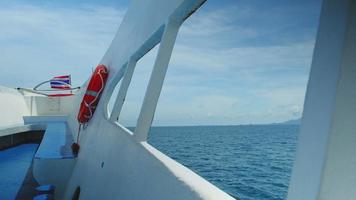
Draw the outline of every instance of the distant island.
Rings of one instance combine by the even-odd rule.
[[[279,123],[277,124],[288,125],[300,125],[301,121],[301,118],[297,119],[294,119]]]

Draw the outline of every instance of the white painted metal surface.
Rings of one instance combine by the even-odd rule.
[[[330,199],[350,200],[356,198],[356,136],[355,132],[356,128],[356,58],[355,54],[356,50],[356,0],[325,0],[322,9],[320,22],[305,103],[298,148],[290,185],[289,190],[288,199],[293,200],[310,200],[319,199],[326,200]]]
[[[163,84],[164,79],[168,66],[169,61],[181,22],[177,22],[176,20],[170,20],[166,25],[155,62],[154,66],[148,85],[143,103],[139,117],[137,123],[135,131],[135,138],[139,141],[146,141],[147,139],[148,133],[152,123],[158,100]]]
[[[1,112],[0,117],[0,130],[1,128],[2,127],[23,124],[23,119],[22,117],[26,115],[30,115],[30,111],[28,107],[27,106],[26,102],[21,93],[14,89],[0,86],[0,108]]]
[[[67,182],[71,175],[74,166],[76,161],[75,159],[34,159],[33,166],[33,175],[38,183],[41,185],[46,185],[48,184],[55,185],[56,189],[55,196],[56,199],[64,199],[63,195]]]
[[[101,62],[109,67],[110,71],[108,82],[96,112],[86,128],[81,132],[80,143],[81,147],[78,160],[68,159],[68,163],[60,163],[56,160],[47,160],[46,164],[35,162],[34,173],[40,183],[57,185],[56,196],[61,199],[71,199],[76,188],[81,187],[80,199],[188,199],[233,199],[233,198],[185,167],[161,153],[146,142],[148,131],[151,124],[177,33],[182,22],[196,9],[202,4],[205,0],[148,0],[144,1],[134,0],[124,19],[112,43]],[[356,114],[356,56],[356,0],[325,0],[323,7],[306,99],[297,154],[288,195],[288,199],[294,200],[331,199],[354,199],[356,192],[354,188],[356,184],[356,144]],[[71,133],[76,134],[78,127],[76,117],[85,87],[72,97],[50,99],[45,97],[24,95],[13,89],[0,87],[0,110],[7,114],[0,116],[0,127],[5,127],[3,133],[9,130],[10,126],[18,126],[20,131],[29,127],[21,127],[26,123],[42,124],[50,122],[54,115],[68,115],[68,125]],[[139,59],[160,42],[160,47],[143,103],[135,132],[133,133],[117,122],[136,63]],[[107,112],[107,103],[116,85],[125,74],[111,117]],[[26,118],[25,116],[37,116],[37,118]]]
[[[56,199],[63,199],[63,195],[65,187],[73,169],[76,160],[74,155],[73,155],[70,147],[73,142],[73,138],[71,134],[67,128],[66,121],[59,121],[55,122],[48,122],[45,133],[42,140],[40,145],[34,157],[33,164],[33,175],[37,181],[41,185],[55,185],[56,189]]]
[[[161,153],[153,147],[146,143],[147,133],[150,126],[166,71],[177,32],[181,23],[196,9],[205,1],[201,0],[174,0],[170,1],[160,0],[153,0],[141,1],[135,0],[129,9],[111,45],[100,64],[104,64],[109,67],[110,75],[96,112],[86,128],[81,132],[80,141],[81,149],[70,180],[66,188],[65,199],[70,199],[77,187],[81,187],[81,199],[88,199],[188,199],[233,199],[233,198],[185,167]],[[159,51],[138,121],[138,129],[133,133],[125,128],[116,121],[120,114],[121,108],[136,62],[159,42],[161,42]],[[110,117],[107,112],[107,104],[113,90],[125,73],[125,77]],[[78,127],[76,116],[77,112],[73,112],[69,117],[68,123],[73,133]],[[79,94],[75,104],[78,109],[82,95]]]
[[[74,141],[71,133],[69,133],[66,124],[66,122],[50,122],[49,124],[48,122],[43,138],[39,147],[35,155],[35,159],[45,160],[46,159],[60,159],[73,158],[75,157],[72,152],[71,147]]]
[[[24,97],[30,111],[30,115],[35,115],[33,116],[42,115],[66,115],[74,110],[73,103],[75,96],[56,97],[36,96],[32,95],[30,96],[26,96]]]
[[[124,76],[118,92],[114,106],[112,110],[112,113],[110,113],[110,120],[113,121],[118,121],[118,118],[123,106],[127,92],[128,89],[131,81],[136,64],[136,61],[132,59],[130,61],[129,59],[127,66],[125,66],[126,68]]]
[[[3,87],[0,87],[0,110],[2,114],[0,117],[0,136],[15,134],[20,132],[24,132],[38,130],[45,130],[47,126],[47,123],[60,122],[66,128],[67,115],[71,112],[76,112],[72,108],[74,97],[53,97],[49,98],[41,96],[26,93],[25,94],[15,89]],[[33,175],[40,184],[52,184],[57,186],[56,193],[57,199],[63,199],[63,196],[66,183],[70,176],[76,159],[38,159],[34,159],[33,168]],[[58,128],[55,127],[51,129],[57,134]],[[66,136],[60,138],[61,140],[65,140]],[[57,150],[63,147],[57,146]]]
[[[0,86],[0,109],[1,113],[0,118],[0,129],[5,128],[20,126],[26,124],[26,120],[30,120],[30,116],[42,116],[42,119],[36,118],[40,121],[47,120],[58,120],[57,118],[53,118],[53,114],[59,117],[67,115],[74,110],[73,104],[75,96],[67,97],[54,97],[48,98],[43,96],[24,94],[15,89],[6,87]],[[35,117],[31,119],[36,120]]]

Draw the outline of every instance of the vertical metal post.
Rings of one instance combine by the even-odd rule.
[[[145,95],[145,96],[135,130],[134,135],[137,141],[146,141],[150,127],[151,126],[157,104],[164,80],[173,48],[180,25],[181,24],[171,20],[169,20],[165,27],[165,29],[161,41],[158,52],[152,72]]]
[[[302,122],[299,135],[297,153],[291,178],[288,195],[288,200],[311,200],[320,199],[324,200],[339,199],[354,199],[356,195],[355,185],[356,175],[355,176],[356,162],[355,156],[356,148],[355,143],[356,139],[355,130],[356,94],[355,90],[356,70],[355,48],[356,40],[356,0],[324,0],[319,25],[319,27],[305,101]]]
[[[130,59],[127,64],[124,76],[123,77],[119,90],[119,91],[116,98],[113,109],[110,116],[110,120],[113,121],[117,121],[123,106],[127,92],[129,86],[131,81],[136,64],[136,60]]]

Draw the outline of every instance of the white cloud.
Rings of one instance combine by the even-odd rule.
[[[218,71],[223,70],[225,71],[230,70],[247,70],[251,71],[280,70],[299,69],[304,70],[309,65],[314,43],[310,41],[306,42],[282,46],[253,47],[249,47],[217,49],[204,49],[186,45],[177,45],[172,56],[172,64],[177,64],[186,69],[197,70],[201,71],[212,70]]]
[[[228,15],[228,11],[226,10],[215,10],[217,11],[205,12],[202,14],[198,13],[194,14],[196,15],[190,19],[187,20],[190,22],[185,22],[185,25],[181,28],[180,33],[181,34],[188,37],[195,37],[210,36],[224,32],[229,31],[235,31],[236,27],[235,27],[228,23],[229,21]]]
[[[232,24],[231,21],[248,19],[252,14],[249,8],[234,8],[208,12],[202,11],[193,16],[182,27],[173,53],[167,78],[155,118],[156,123],[166,124],[175,123],[170,117],[170,113],[176,113],[179,122],[187,124],[225,124],[268,123],[282,121],[301,116],[303,106],[305,91],[314,44],[314,39],[301,39],[294,42],[288,41],[274,42],[268,45],[259,45],[251,44],[237,45],[225,44],[226,40],[233,42],[254,38],[261,40],[264,30],[246,28],[240,25]],[[270,29],[279,30],[278,24]],[[173,95],[177,100],[171,99]],[[174,107],[168,106],[174,103]]]
[[[234,22],[248,20],[256,14],[250,7],[231,7],[226,9],[208,10],[201,9],[189,19],[181,28],[172,57],[170,66],[154,120],[155,125],[210,124],[227,124],[266,123],[287,120],[301,115],[305,89],[314,42],[312,39],[258,45],[264,31]],[[0,84],[15,87],[20,86],[31,86],[54,75],[71,74],[76,84],[82,83],[91,74],[91,69],[100,61],[111,41],[124,14],[124,9],[119,10],[107,7],[96,7],[56,8],[27,5],[0,7],[0,51],[2,55],[0,61],[0,70],[12,69],[2,74]],[[129,89],[125,113],[124,123],[131,126],[136,122],[154,57],[154,53],[148,55],[140,64],[133,80],[134,87]],[[257,40],[249,45],[250,40]]]
[[[72,74],[74,79],[74,83],[79,84],[83,82],[88,77],[91,72],[91,68],[95,66],[102,57],[111,41],[123,16],[123,11],[105,7],[65,8],[55,8],[26,5],[12,5],[14,6],[0,8],[0,27],[2,27],[0,34],[0,51],[2,55],[0,62],[0,67],[2,71],[9,68],[15,70],[8,73],[2,80],[4,85],[13,86],[20,86],[18,80],[22,80],[21,85],[29,87],[34,85],[55,75],[68,74]],[[11,78],[7,78],[10,74]]]

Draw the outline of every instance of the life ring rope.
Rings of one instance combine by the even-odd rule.
[[[91,118],[93,114],[92,105],[99,97],[104,87],[104,78],[103,78],[101,73],[99,72],[105,73],[103,74],[107,74],[107,72],[105,70],[101,69],[99,70],[98,70],[97,74],[98,74],[101,80],[101,87],[98,92],[96,92],[95,98],[89,103],[87,103],[84,99],[83,101],[84,105],[89,109],[90,115],[85,115],[84,113],[84,117],[85,117],[89,119]],[[87,90],[86,94],[88,91],[92,91],[91,90]],[[89,95],[91,95],[90,93]]]

